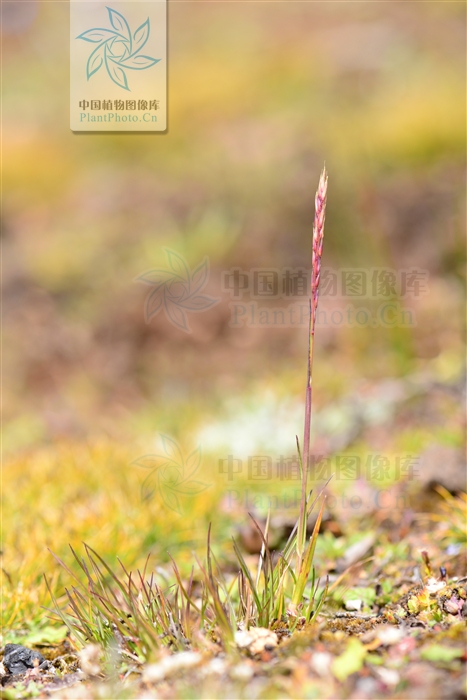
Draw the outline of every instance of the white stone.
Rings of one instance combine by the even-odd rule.
[[[202,661],[202,655],[194,652],[180,652],[170,656],[166,657],[156,664],[152,664],[146,667],[143,674],[143,680],[146,682],[157,682],[162,680],[167,677],[180,671],[200,665]]]
[[[230,672],[230,677],[234,680],[242,681],[247,682],[253,677],[254,673],[254,669],[249,665],[245,663],[233,667]]]
[[[384,645],[388,646],[396,644],[402,640],[406,634],[403,629],[390,625],[380,625],[376,632],[376,635],[380,642]]]
[[[312,668],[319,676],[324,677],[329,674],[332,661],[332,656],[327,652],[317,652],[312,655],[310,663]]]
[[[278,643],[278,638],[275,632],[272,631],[265,628],[256,628],[254,627],[247,631],[237,631],[235,634],[235,641],[238,647],[247,649],[252,654],[258,654],[264,651],[265,647],[276,647]]]
[[[434,596],[441,590],[447,586],[446,582],[440,581],[435,580],[437,579],[431,578],[427,581],[426,585],[426,589],[428,593],[432,596]]]
[[[384,684],[390,687],[393,687],[397,685],[400,679],[400,675],[396,670],[380,667],[375,669],[375,672],[379,677]]]

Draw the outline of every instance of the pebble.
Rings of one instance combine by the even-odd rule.
[[[460,492],[466,490],[465,469],[465,457],[461,449],[435,444],[425,450],[420,456],[420,468],[419,479],[426,490],[430,490],[434,485],[439,484],[452,493]]]
[[[445,611],[452,615],[458,615],[462,609],[464,604],[463,600],[453,595],[452,598],[445,601],[444,606]]]
[[[202,660],[202,655],[194,652],[180,652],[171,656],[165,657],[158,663],[147,666],[143,672],[143,682],[157,682],[163,680],[167,677],[180,671],[195,667],[201,664]]]
[[[81,670],[88,676],[93,677],[99,676],[102,672],[101,661],[102,652],[100,647],[95,644],[89,644],[82,649],[78,654],[80,661]]]
[[[27,648],[21,645],[13,644],[6,644],[5,646],[3,662],[4,666],[11,674],[16,675],[24,673],[29,669],[39,667],[43,664],[47,664],[47,663],[43,656],[38,652]]]
[[[390,687],[394,687],[399,683],[400,679],[400,674],[395,670],[381,667],[374,670],[376,674],[386,686]]]
[[[235,641],[238,647],[246,649],[253,655],[259,654],[266,650],[266,651],[270,651],[278,645],[278,638],[276,633],[265,628],[254,627],[247,631],[237,631],[235,634]]]
[[[242,682],[247,682],[253,677],[254,673],[254,669],[249,665],[243,663],[233,667],[230,671],[230,676],[232,680],[236,680]]]
[[[227,668],[227,663],[224,659],[220,658],[214,658],[200,668],[200,671],[203,676],[216,675],[221,675],[226,672]]]
[[[310,663],[314,671],[321,677],[325,677],[329,674],[332,661],[332,656],[327,652],[315,652],[311,658]]]
[[[432,577],[430,577],[427,582],[425,587],[427,591],[431,596],[435,596],[439,591],[446,587],[446,582],[437,580]]]
[[[404,630],[394,626],[390,625],[380,625],[376,631],[376,635],[382,645],[389,646],[394,645],[398,643],[403,639],[406,634]]]

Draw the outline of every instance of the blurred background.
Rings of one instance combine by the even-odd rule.
[[[296,434],[302,434],[307,342],[307,328],[231,327],[230,295],[222,290],[222,274],[231,269],[309,267],[315,190],[324,161],[330,175],[323,266],[334,270],[386,268],[427,270],[425,293],[401,301],[417,321],[412,326],[322,326],[317,330],[314,373],[314,450],[331,457],[339,452],[426,455],[433,472],[451,469],[462,480],[465,289],[465,5],[454,2],[267,2],[169,3],[169,128],[167,134],[74,134],[69,130],[68,11],[67,3],[17,2],[2,4],[4,55],[3,120],[3,161],[4,447],[12,465],[6,471],[6,492],[23,502],[9,522],[16,554],[24,556],[33,539],[53,545],[59,525],[65,539],[104,545],[111,554],[124,544],[130,563],[160,545],[159,519],[179,530],[220,517],[229,483],[218,462],[227,456],[294,454]],[[211,310],[188,314],[192,333],[183,332],[160,313],[146,323],[144,307],[149,288],[134,281],[144,271],[168,266],[164,247],[181,254],[192,271],[207,256],[211,270],[204,292],[221,299]],[[156,499],[145,505],[139,495],[145,472],[129,464],[154,450],[158,433],[171,436],[187,454],[202,445],[202,480],[211,487],[185,505],[184,519]],[[323,299],[323,309],[345,307],[349,299]],[[285,487],[268,482],[250,486],[266,491]],[[32,535],[28,523],[41,524],[41,534]],[[379,302],[367,298],[366,307],[376,308]]]

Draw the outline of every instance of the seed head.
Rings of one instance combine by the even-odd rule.
[[[311,310],[312,316],[311,331],[314,336],[317,307],[318,303],[321,262],[323,246],[326,203],[327,184],[328,180],[325,166],[320,177],[318,188],[315,198],[315,214],[313,230],[312,263],[311,294]]]

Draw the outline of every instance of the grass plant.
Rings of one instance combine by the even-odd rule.
[[[66,590],[68,607],[64,610],[49,587],[55,611],[80,646],[93,642],[114,650],[116,646],[127,661],[139,663],[151,658],[163,647],[169,647],[174,651],[205,647],[215,642],[226,650],[235,649],[235,632],[256,627],[273,629],[282,626],[293,632],[296,626],[314,622],[326,597],[329,584],[322,585],[312,565],[325,504],[323,495],[314,496],[308,489],[308,476],[310,468],[310,439],[312,404],[312,377],[315,328],[318,302],[327,190],[327,173],[323,168],[316,194],[312,244],[309,333],[303,452],[297,436],[297,447],[301,473],[301,500],[299,517],[283,549],[277,554],[272,552],[268,544],[269,514],[264,531],[251,514],[251,527],[258,531],[262,545],[256,569],[247,561],[238,543],[233,539],[233,546],[238,564],[237,576],[226,577],[212,552],[210,526],[208,532],[205,562],[197,559],[188,581],[184,580],[176,562],[172,559],[173,578],[169,582],[159,574],[149,572],[149,559],[142,572],[130,573],[120,561],[120,571],[114,571],[94,549],[84,544],[85,556],[81,557],[71,548],[72,553],[82,575],[76,574],[60,557],[54,557],[73,582]],[[310,514],[319,499],[321,504],[311,535],[307,542],[307,525]]]

